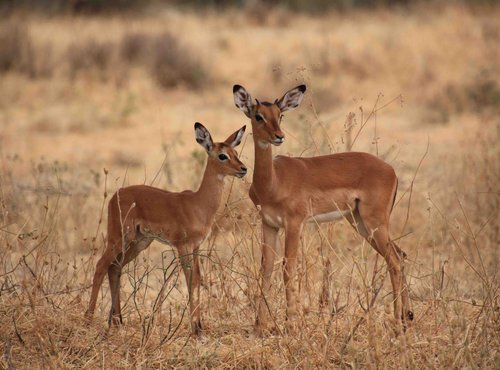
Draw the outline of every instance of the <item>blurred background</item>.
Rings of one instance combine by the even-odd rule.
[[[120,366],[156,366],[169,358],[171,366],[192,362],[210,367],[359,366],[493,367],[498,365],[498,306],[500,127],[500,7],[496,0],[431,1],[393,0],[303,0],[140,1],[136,0],[0,1],[0,244],[3,251],[0,261],[0,327],[4,366],[26,363],[81,367],[104,366],[102,361],[122,361]],[[206,156],[194,139],[193,122],[202,122],[218,142],[249,121],[233,104],[232,85],[241,84],[257,99],[272,101],[302,82],[309,87],[301,107],[285,115],[283,126],[287,141],[274,154],[309,156],[351,150],[372,152],[391,164],[399,176],[399,193],[391,220],[392,235],[409,255],[408,270],[417,328],[394,345],[385,322],[391,311],[390,284],[386,280],[369,325],[355,326],[364,311],[355,292],[368,297],[374,289],[376,254],[343,223],[306,228],[302,242],[301,296],[304,303],[304,326],[299,338],[308,338],[307,343],[275,338],[262,350],[244,334],[251,329],[260,260],[260,220],[247,194],[252,179],[253,143],[250,131],[238,152],[251,173],[243,180],[227,180],[224,199],[212,238],[206,246],[204,305],[209,336],[226,339],[209,340],[204,352],[183,351],[188,328],[163,336],[160,324],[152,332],[144,330],[152,302],[165,282],[164,267],[174,257],[168,248],[155,243],[129,269],[123,279],[127,328],[105,346],[99,336],[107,315],[110,297],[105,283],[96,326],[85,330],[80,323],[95,265],[104,245],[107,199],[120,186],[145,183],[175,191],[198,188]],[[186,294],[182,282],[169,298],[170,318],[182,322]],[[284,297],[281,274],[275,273],[276,300],[272,302],[279,325],[283,322]],[[318,298],[330,314],[344,307],[342,315],[320,316]],[[246,353],[231,363],[235,348]],[[122,356],[126,350],[137,361]],[[359,329],[364,334],[348,336]]]

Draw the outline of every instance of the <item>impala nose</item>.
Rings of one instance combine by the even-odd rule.
[[[273,142],[275,144],[279,145],[283,143],[284,141],[284,135],[281,135],[275,134],[275,138]]]
[[[235,175],[240,178],[244,177],[247,173],[247,168],[245,166],[241,166],[240,169],[240,171]]]

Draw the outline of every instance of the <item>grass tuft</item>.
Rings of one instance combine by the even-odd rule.
[[[26,75],[31,78],[48,77],[52,75],[54,68],[52,49],[49,44],[45,44],[35,45],[31,36],[29,29],[25,23],[17,19],[11,19],[0,24],[0,73],[15,72]]]
[[[178,41],[177,37],[167,32],[156,36],[152,43],[152,49],[153,53],[151,63],[151,73],[157,83],[164,88],[171,88],[180,85],[185,85],[192,88],[201,88],[208,80],[208,72],[205,67],[196,55],[185,46]]]
[[[66,56],[68,64],[70,77],[74,78],[79,74],[83,72],[98,72],[100,76],[104,78],[106,76],[111,65],[114,48],[112,43],[97,41],[94,39],[88,39],[84,41],[72,43],[68,48],[66,52]]]

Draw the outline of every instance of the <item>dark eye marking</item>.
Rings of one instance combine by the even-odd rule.
[[[257,113],[255,116],[256,121],[263,121],[263,118],[261,114]]]
[[[222,153],[218,155],[219,160],[224,161],[228,160],[229,158],[226,154]]]

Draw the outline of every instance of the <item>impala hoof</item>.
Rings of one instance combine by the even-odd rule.
[[[285,333],[289,336],[294,336],[299,332],[296,322],[289,320],[287,320],[285,324]]]
[[[193,323],[192,330],[192,336],[199,339],[200,337],[201,339],[202,329],[201,322],[199,321],[197,321]]]
[[[263,325],[255,325],[254,328],[252,336],[258,338],[262,338],[266,336],[272,335],[276,335],[280,334],[280,332],[276,326],[272,325],[273,326]]]
[[[407,310],[409,311],[406,311],[406,314],[402,314],[401,317],[401,319],[403,322],[412,321],[414,320],[414,315],[412,311],[411,310]]]
[[[108,320],[108,324],[111,328],[111,326],[118,327],[122,325],[123,323],[122,317],[121,314],[111,314]]]
[[[84,315],[84,321],[86,325],[90,325],[93,319],[93,313],[88,311],[86,311]]]
[[[254,337],[258,338],[262,338],[264,335],[264,328],[260,325],[255,325],[254,328],[252,335]]]

